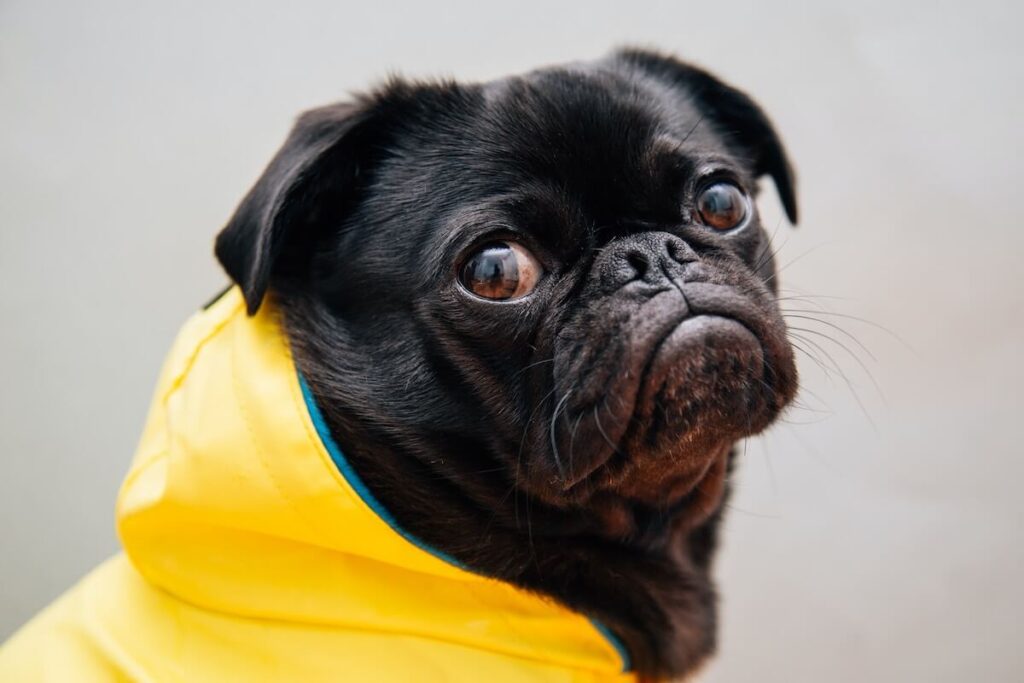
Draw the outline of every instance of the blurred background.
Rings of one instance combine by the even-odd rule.
[[[707,681],[1010,681],[1024,678],[1024,652],[1020,640],[1024,456],[1019,441],[1024,333],[1023,229],[1018,215],[1024,167],[1024,53],[1019,36],[1024,4],[989,2],[674,2],[482,3],[305,2],[179,3],[2,0],[0,9],[0,639],[117,549],[112,513],[115,494],[138,437],[160,364],[180,324],[226,282],[211,254],[213,238],[283,138],[296,112],[370,85],[390,72],[485,79],[561,61],[596,57],[622,42],[661,47],[703,64],[754,96],[775,120],[799,172],[802,222],[796,231],[786,225],[769,182],[760,202],[776,246],[806,389],[785,422],[747,444],[717,566],[723,605],[720,655],[706,673]]]

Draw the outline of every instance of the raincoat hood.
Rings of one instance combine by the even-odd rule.
[[[332,438],[303,379],[298,375],[271,300],[252,318],[236,288],[185,324],[165,364],[137,453],[117,500],[117,524],[125,552],[106,562],[0,648],[0,680],[116,680],[179,681],[273,680],[444,681],[632,681],[622,647],[598,624],[543,597],[473,573],[404,532],[361,482]]]

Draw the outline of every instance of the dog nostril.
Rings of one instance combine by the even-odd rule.
[[[630,251],[625,257],[627,262],[633,269],[636,273],[637,278],[642,279],[646,274],[649,264],[648,259],[642,254],[635,251]]]
[[[696,254],[686,243],[673,239],[666,241],[666,250],[669,257],[678,263],[683,264],[696,260]]]

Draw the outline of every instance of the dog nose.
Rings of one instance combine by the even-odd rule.
[[[663,232],[650,232],[635,234],[618,240],[610,246],[612,252],[608,255],[615,263],[615,269],[621,277],[625,277],[626,281],[641,280],[652,284],[666,280],[682,276],[683,265],[699,260],[696,252],[683,240],[678,236]]]

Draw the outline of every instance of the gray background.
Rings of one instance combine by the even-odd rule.
[[[504,3],[502,10],[479,3],[192,3],[3,1],[0,8],[0,625],[3,637],[116,547],[111,515],[115,493],[137,439],[159,365],[180,323],[225,281],[210,254],[213,236],[280,142],[297,110],[346,96],[396,68],[409,74],[486,78],[558,61],[594,57],[622,41],[658,45],[701,62],[755,95],[776,121],[799,169],[803,222],[795,232],[785,224],[772,191],[761,204],[777,234],[785,286],[790,309],[820,309],[866,319],[899,335],[850,318],[820,314],[867,346],[823,323],[794,318],[843,370],[826,372],[802,356],[806,391],[785,422],[747,446],[718,567],[723,596],[721,657],[707,670],[709,681],[1021,681],[1022,454],[1018,439],[1023,321],[1020,210],[1023,70],[1020,3],[820,2],[795,5],[666,2]]]

